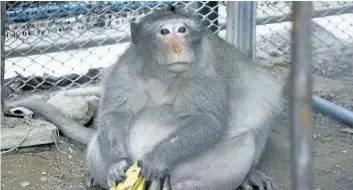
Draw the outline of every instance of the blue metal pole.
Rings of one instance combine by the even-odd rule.
[[[313,108],[317,109],[317,110],[326,114],[340,120],[349,125],[353,126],[353,112],[349,111],[349,110],[335,104],[320,97],[316,96],[315,95],[312,99],[312,104]]]

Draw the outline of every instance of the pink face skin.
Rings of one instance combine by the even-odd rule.
[[[190,64],[193,59],[193,53],[190,53],[188,44],[187,43],[185,37],[189,32],[187,26],[182,22],[186,20],[180,20],[176,19],[176,20],[169,21],[161,24],[158,31],[157,36],[157,40],[161,41],[162,47],[161,47],[168,61],[165,65],[167,66],[170,71],[180,72],[186,69]]]

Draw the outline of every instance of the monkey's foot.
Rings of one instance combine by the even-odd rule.
[[[90,188],[98,185],[98,181],[97,183],[89,172],[85,175],[84,181],[83,184],[88,190]]]
[[[277,190],[277,186],[275,183],[274,179],[269,177],[265,174],[262,172],[255,169],[251,169],[251,170],[243,182],[240,189],[247,190],[254,190],[258,189],[261,190]]]

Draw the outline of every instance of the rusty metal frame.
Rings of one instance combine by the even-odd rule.
[[[312,108],[311,104],[312,98],[312,86],[311,71],[312,51],[311,40],[312,30],[311,15],[312,3],[309,1],[305,2],[293,2],[292,14],[293,18],[292,37],[292,61],[290,74],[292,91],[291,95],[290,104],[291,146],[292,176],[292,190],[309,190],[313,188],[312,175],[312,164],[313,156],[312,139],[311,116]]]
[[[6,13],[5,15],[6,9],[6,3],[5,1],[1,1],[0,4],[0,36],[1,34],[0,41],[0,60],[1,60],[0,64],[1,72],[0,76],[1,90],[1,114],[1,121],[3,118],[3,112],[4,104],[3,100],[4,94],[4,79],[5,61],[5,57],[4,53],[5,51],[4,47],[5,41],[5,21]]]

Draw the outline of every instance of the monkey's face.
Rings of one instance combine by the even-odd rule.
[[[193,20],[185,18],[169,18],[164,17],[153,20],[149,20],[149,22],[143,22],[137,25],[132,24],[132,34],[134,43],[141,48],[161,66],[172,72],[183,72],[190,68],[195,61],[196,57],[196,51],[202,37],[203,36],[199,24]]]
[[[155,42],[156,48],[152,50],[152,52],[157,60],[158,63],[164,66],[169,70],[173,72],[182,72],[189,68],[195,60],[195,53],[193,47],[193,41],[191,36],[193,31],[187,25],[183,20],[172,20],[161,22],[157,29],[155,34],[156,36]]]

